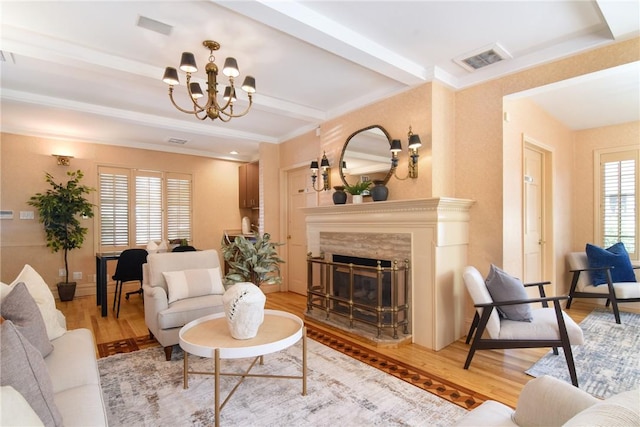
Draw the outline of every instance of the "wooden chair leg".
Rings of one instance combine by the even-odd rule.
[[[164,347],[164,349],[166,361],[170,361],[171,360],[172,350],[173,346],[167,346],[169,347]]]
[[[478,324],[479,320],[479,316],[477,312],[478,311],[476,311],[466,339],[465,343],[468,344],[470,343]]]

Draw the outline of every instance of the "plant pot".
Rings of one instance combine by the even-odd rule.
[[[222,298],[227,322],[231,336],[236,339],[250,339],[256,336],[259,328],[264,320],[264,309],[266,298],[263,292],[254,284],[247,282],[241,282],[230,287],[224,294]]]
[[[374,201],[383,201],[387,200],[388,194],[388,189],[384,183],[384,181],[374,181],[375,186],[371,189],[371,194],[373,202]]]
[[[58,282],[57,287],[60,301],[72,301],[75,295],[76,287],[76,282],[64,283],[66,282]]]
[[[363,195],[359,194],[360,195],[354,195],[352,196],[352,200],[353,204],[359,204],[363,203]]]
[[[344,192],[345,187],[343,186],[334,186],[335,191],[332,196],[334,204],[345,204],[347,199],[347,195],[345,191]]]

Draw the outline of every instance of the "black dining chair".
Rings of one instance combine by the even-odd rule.
[[[172,252],[183,252],[196,251],[196,248],[192,246],[188,245],[184,245],[180,246],[176,246],[175,248],[173,248]]]
[[[126,293],[126,298],[128,301],[130,294],[142,294],[142,289],[143,271],[142,266],[147,260],[148,252],[144,249],[127,249],[122,252],[118,260],[115,273],[111,278],[116,281],[116,285],[114,297],[113,308],[115,311],[117,302],[117,308],[116,317],[119,317],[120,306],[123,283],[133,281],[140,281],[140,287],[138,290]]]

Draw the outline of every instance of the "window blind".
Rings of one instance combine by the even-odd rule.
[[[167,232],[169,240],[178,239],[185,239],[191,241],[191,202],[192,194],[190,177],[185,177],[169,176],[167,179]]]
[[[636,254],[638,239],[638,213],[637,192],[638,188],[637,163],[631,152],[629,156],[624,153],[609,153],[601,155],[601,199],[600,208],[603,245],[608,247],[618,242],[623,242],[629,254]]]
[[[162,178],[160,174],[147,172],[140,172],[136,171],[135,182],[135,245],[145,245],[150,241],[162,241]]]
[[[100,246],[128,246],[129,242],[129,176],[127,170],[120,171],[109,169],[101,169],[99,172],[99,200]]]

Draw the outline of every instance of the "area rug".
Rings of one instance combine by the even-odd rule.
[[[301,380],[246,378],[223,409],[220,416],[222,425],[281,426],[317,426],[340,425],[359,426],[363,425],[400,426],[450,425],[466,413],[465,409],[422,390],[406,382],[312,340],[308,340],[308,365],[307,396],[302,396]],[[172,361],[166,362],[162,348],[157,347],[115,355],[98,360],[109,425],[114,426],[173,426],[212,425],[214,420],[213,401],[213,377],[191,374],[188,389],[183,390],[183,352],[178,348],[174,348]],[[256,365],[252,373],[283,375],[301,375],[301,342],[286,350],[265,356],[264,365]],[[247,367],[249,359],[223,360],[223,371],[239,372]],[[189,361],[193,370],[212,371],[212,360],[191,356]],[[221,377],[222,398],[226,397],[238,378]]]
[[[624,312],[620,312],[621,324],[616,324],[611,310],[596,308],[579,324],[584,333],[585,344],[580,346],[573,346],[572,350],[577,373],[579,388],[599,398],[606,398],[614,394],[640,387],[640,314]],[[526,373],[535,377],[549,375],[570,382],[568,370],[562,349],[559,349],[559,355],[555,356],[551,351],[534,364]]]
[[[344,354],[360,361],[444,399],[456,404],[461,407],[468,410],[474,409],[489,398],[482,394],[458,385],[446,379],[412,366],[401,361],[371,350],[341,336],[336,335],[323,329],[317,328],[312,324],[306,324],[308,337]],[[123,339],[111,342],[98,344],[98,350],[100,357],[107,357],[115,354],[132,352],[147,348],[159,346],[158,342],[147,335],[135,338]]]

